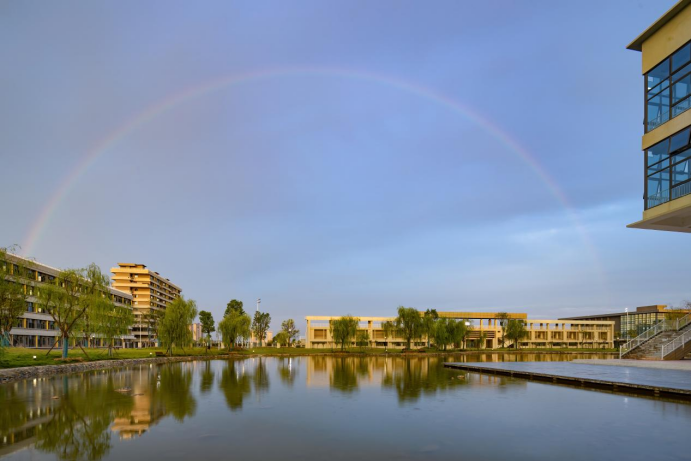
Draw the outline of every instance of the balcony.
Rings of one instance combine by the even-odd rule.
[[[666,190],[659,193],[648,196],[646,203],[646,210],[650,209],[668,202],[675,199],[691,194],[691,182],[687,182],[671,188],[671,195],[670,190]]]

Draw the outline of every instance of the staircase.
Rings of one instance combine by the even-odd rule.
[[[691,314],[675,321],[664,321],[659,323],[636,338],[630,341],[620,349],[620,358],[646,360],[676,360],[683,359],[687,354],[691,353]]]

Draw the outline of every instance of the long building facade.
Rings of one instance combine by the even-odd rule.
[[[527,330],[527,336],[517,344],[522,348],[578,348],[609,349],[614,348],[614,321],[604,320],[558,320],[528,319],[526,313],[510,313],[509,318],[523,321]],[[502,337],[503,331],[501,327],[499,313],[455,312],[438,312],[439,317],[467,321],[472,328],[466,342],[466,348],[491,349],[502,347]],[[405,347],[405,341],[402,337],[395,335],[387,337],[381,323],[387,321],[395,321],[395,317],[359,317],[359,330],[368,332],[371,347],[386,347],[399,348]],[[330,322],[341,317],[325,316],[307,316],[306,348],[330,348],[337,347],[330,332]],[[416,341],[411,347],[423,347],[427,342],[427,338],[423,337]],[[514,346],[510,340],[506,339],[503,346]],[[355,347],[355,339],[350,345]]]
[[[132,329],[137,348],[155,346],[157,342],[155,330],[152,326],[156,315],[162,315],[168,305],[181,295],[182,289],[157,272],[149,270],[146,265],[135,263],[118,263],[118,267],[111,267],[113,288],[132,294],[135,323]]]
[[[14,255],[8,254],[7,259],[2,268],[7,275],[15,275],[22,268],[22,272],[26,277],[21,279],[26,297],[26,311],[17,320],[15,326],[9,331],[13,346],[32,348],[42,348],[61,347],[62,343],[59,339],[60,333],[56,328],[52,317],[37,304],[36,291],[41,284],[53,283],[60,273],[59,269]],[[110,287],[109,296],[115,305],[132,309],[132,297],[129,293]],[[116,341],[116,347],[131,347],[134,337],[126,335]],[[98,347],[102,345],[100,339],[94,338],[91,342],[92,346]]]
[[[644,174],[643,194],[644,206],[642,219],[627,226],[632,228],[687,232],[691,232],[691,109],[691,38],[691,0],[681,0],[631,43],[626,48],[641,52],[644,83],[644,118],[642,142]]]

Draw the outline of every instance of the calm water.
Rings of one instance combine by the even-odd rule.
[[[486,460],[689,459],[688,432],[691,425],[691,405],[449,370],[442,368],[443,361],[550,360],[594,357],[553,355],[522,356],[483,354],[476,356],[401,358],[312,357],[247,359],[153,365],[34,380],[0,386],[0,455],[10,459],[120,460],[159,459],[325,460],[384,459],[424,460],[447,459]]]

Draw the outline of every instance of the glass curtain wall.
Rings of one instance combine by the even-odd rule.
[[[646,85],[646,93],[645,122],[646,132],[651,130],[691,108],[691,42],[683,46],[670,57],[666,59],[645,75]]]
[[[646,150],[645,155],[646,172],[645,193],[645,208],[648,209],[686,195],[691,194],[691,147],[690,142],[691,128],[686,128]]]

